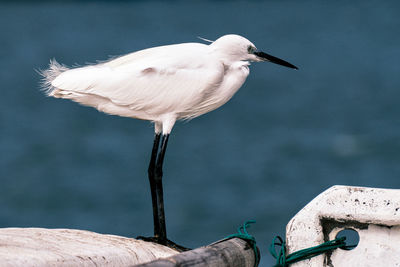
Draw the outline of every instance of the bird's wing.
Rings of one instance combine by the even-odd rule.
[[[224,78],[224,68],[221,62],[209,58],[204,45],[196,44],[185,44],[153,48],[144,50],[124,56],[108,62],[96,65],[73,69],[62,73],[52,82],[52,86],[59,89],[84,94],[90,94],[106,98],[118,105],[126,106],[134,110],[142,110],[152,114],[160,114],[170,112],[176,112],[188,105],[195,105],[219,86]]]

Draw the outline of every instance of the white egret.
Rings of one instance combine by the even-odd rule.
[[[294,65],[258,50],[255,45],[245,38],[238,35],[230,34],[221,37],[210,44],[192,43],[186,43],[156,47],[135,52],[101,63],[71,69],[59,64],[54,60],[50,62],[49,69],[42,72],[44,79],[44,88],[48,96],[59,98],[69,99],[84,105],[93,107],[105,113],[155,122],[155,135],[148,172],[152,198],[154,225],[154,237],[150,239],[164,245],[176,246],[167,239],[165,221],[162,182],[162,166],[169,136],[176,121],[182,119],[191,119],[215,109],[226,103],[238,90],[245,81],[249,73],[250,62],[270,61],[290,68],[297,69]]]

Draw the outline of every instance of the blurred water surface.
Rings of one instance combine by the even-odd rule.
[[[335,184],[393,188],[400,188],[400,119],[400,34],[399,1],[309,1],[194,1],[80,2],[60,3],[0,2],[0,152],[0,227],[27,227],[74,228],[127,236],[152,235],[151,199],[146,173],[153,137],[152,125],[147,122],[106,115],[68,101],[46,98],[38,86],[40,78],[35,69],[45,69],[51,57],[67,65],[83,64],[153,46],[183,42],[198,42],[197,36],[213,39],[228,33],[242,34],[256,44],[258,48],[300,66],[297,71],[266,63],[253,64],[247,82],[231,101],[220,109],[186,123],[178,123],[172,133],[166,158],[164,176],[168,237],[186,246],[195,247],[209,243],[234,232],[237,226],[247,219],[258,220],[250,231],[256,237],[263,256],[262,266],[271,266],[272,259],[267,252],[267,247],[275,234],[284,235],[285,226],[292,216],[320,192]]]

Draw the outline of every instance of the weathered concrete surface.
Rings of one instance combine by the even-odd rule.
[[[358,246],[352,250],[347,250],[336,249],[333,253],[328,253],[300,262],[290,265],[294,267],[316,266],[353,267],[400,266],[400,190],[341,186],[333,186],[318,196],[303,208],[288,224],[286,230],[286,238],[288,253],[291,253],[306,248],[318,245],[329,240],[334,239],[339,231],[348,228],[353,229],[358,232],[360,239]]]
[[[55,266],[130,266],[146,262],[162,257],[166,257],[177,254],[178,252],[167,247],[152,243],[118,236],[98,234],[93,232],[79,230],[59,229],[25,228],[0,228],[0,266],[6,267]]]
[[[253,248],[244,240],[237,238],[217,242],[207,246],[184,252],[179,254],[140,265],[140,267],[171,267],[180,266],[203,267],[254,267],[256,259]]]

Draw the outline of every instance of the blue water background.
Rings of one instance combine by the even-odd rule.
[[[0,227],[40,227],[85,229],[97,232],[129,236],[152,235],[151,198],[146,174],[154,130],[148,122],[106,115],[95,110],[66,100],[47,98],[39,89],[40,78],[34,69],[45,69],[51,57],[66,65],[83,64],[157,45],[198,41],[197,36],[213,39],[228,33],[241,34],[254,42],[259,49],[287,60],[301,68],[297,71],[268,63],[255,63],[245,84],[232,100],[221,108],[186,123],[178,123],[173,130],[166,157],[164,183],[168,234],[171,239],[186,246],[195,247],[210,243],[234,232],[243,221],[254,218],[258,222],[249,230],[257,239],[262,255],[262,266],[270,266],[273,262],[266,249],[275,234],[284,235],[287,222],[307,203],[325,189],[337,184],[400,189],[400,2],[396,1],[309,1],[165,1],[63,2],[0,2]]]

